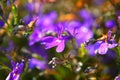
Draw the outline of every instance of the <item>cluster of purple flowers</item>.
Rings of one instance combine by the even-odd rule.
[[[57,53],[61,53],[64,52],[66,47],[69,47],[66,45],[70,42],[73,43],[68,45],[73,46],[72,48],[73,51],[76,50],[75,52],[79,51],[80,47],[81,49],[81,43],[87,49],[88,53],[88,54],[96,56],[96,54],[105,55],[108,53],[110,53],[110,59],[115,59],[112,57],[116,57],[115,53],[114,55],[115,52],[110,49],[112,49],[118,46],[118,44],[115,39],[116,35],[114,31],[113,33],[113,28],[117,28],[117,24],[115,20],[111,19],[105,21],[104,26],[107,30],[107,34],[101,37],[94,40],[93,43],[90,40],[95,38],[94,30],[99,28],[101,27],[98,27],[95,19],[96,17],[93,13],[86,9],[81,9],[77,14],[78,17],[71,20],[64,20],[66,21],[59,20],[59,14],[57,11],[53,10],[49,11],[45,13],[43,9],[43,3],[38,0],[32,0],[34,1],[29,1],[25,6],[25,7],[28,11],[28,13],[26,16],[22,17],[22,20],[26,30],[26,33],[29,32],[27,29],[32,26],[29,26],[33,20],[33,26],[32,24],[33,30],[32,32],[31,30],[29,34],[30,34],[28,38],[27,51],[28,49],[30,53],[32,53],[34,54],[30,56],[28,60],[28,67],[31,69],[36,68],[42,70],[48,69],[47,60],[48,55],[47,54],[49,51],[51,49],[55,47],[56,47],[56,51]],[[15,63],[13,60],[11,63],[13,68],[12,70],[7,77],[6,80],[20,80],[20,77],[24,70],[25,66],[25,62],[23,61]],[[0,5],[0,29],[5,25],[4,19],[2,8]],[[15,47],[13,42],[11,41],[12,42],[8,42],[8,47],[5,49],[7,53],[12,52],[13,47],[9,47],[11,46]],[[79,65],[76,64],[77,68],[76,67],[76,72],[81,70],[82,63],[79,63]],[[52,60],[54,61],[49,63],[55,65],[52,67],[56,67],[56,59],[59,63],[60,61],[55,58]],[[105,2],[105,0],[103,0],[100,2],[97,1],[99,0],[94,0],[94,3],[99,5]],[[36,58],[32,56],[35,54],[37,53],[37,55],[41,56],[43,60],[36,59]],[[11,6],[12,2],[11,4],[10,0],[7,0],[8,7],[9,6]],[[73,42],[74,40],[77,45],[77,47],[75,44],[75,49],[73,45],[75,43]],[[116,77],[115,80],[119,80],[119,77]],[[5,47],[1,47],[0,45],[0,49],[2,49]],[[92,44],[87,44],[87,43],[91,43]],[[20,51],[22,52],[20,47]],[[77,63],[77,59],[75,59],[76,61]],[[13,0],[14,3],[15,0]]]
[[[84,10],[83,11],[79,13],[84,15],[85,12],[87,12],[88,16],[82,16],[84,20],[84,22],[80,22],[77,20],[61,22],[56,22],[55,24],[55,21],[57,17],[57,13],[54,11],[51,12],[42,17],[38,17],[37,22],[36,20],[35,28],[33,32],[30,36],[29,38],[30,40],[29,39],[29,44],[30,46],[37,42],[41,42],[39,43],[45,46],[45,49],[49,49],[53,47],[57,46],[56,51],[58,52],[62,52],[64,50],[66,42],[72,39],[73,38],[75,38],[79,48],[80,46],[80,44],[93,37],[93,32],[91,30],[92,23],[93,21],[92,17],[90,17],[90,13],[88,11]],[[90,20],[91,18],[91,22],[88,22],[88,20]],[[55,37],[55,34],[57,34],[57,37]]]

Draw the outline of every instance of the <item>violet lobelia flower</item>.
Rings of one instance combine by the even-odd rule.
[[[119,75],[117,76],[116,76],[114,80],[120,80],[120,75]]]
[[[19,63],[15,63],[13,60],[11,63],[13,68],[12,72],[10,72],[6,79],[7,80],[20,80],[20,76],[22,73],[24,69],[24,61],[23,61]]]
[[[41,44],[45,45],[45,49],[49,49],[53,47],[57,46],[56,51],[58,52],[62,52],[64,50],[66,41],[67,41],[72,38],[70,37],[72,36],[63,36],[62,34],[63,30],[63,26],[60,25],[57,29],[58,35],[57,37],[49,36],[43,37],[41,41]]]
[[[102,55],[107,53],[108,49],[110,49],[116,47],[118,45],[115,41],[114,39],[115,37],[114,35],[113,37],[111,36],[112,32],[110,31],[108,31],[108,33],[104,40],[97,39],[99,40],[94,44],[94,49],[96,54],[98,51],[99,54],[103,54]],[[103,38],[104,38],[104,37],[103,36]],[[111,37],[112,37],[112,38],[111,39]],[[102,39],[102,38],[101,37],[101,39]]]

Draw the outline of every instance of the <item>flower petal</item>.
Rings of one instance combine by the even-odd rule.
[[[59,43],[56,49],[57,52],[62,52],[64,50],[65,46],[65,41],[63,39],[63,41]]]
[[[108,50],[108,44],[106,43],[102,43],[99,48],[98,51],[98,53],[102,55],[106,54],[106,53]]]

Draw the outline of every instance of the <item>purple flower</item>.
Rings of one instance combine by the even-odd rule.
[[[37,42],[39,42],[41,39],[46,33],[55,31],[55,25],[54,27],[53,23],[57,16],[56,12],[53,11],[48,14],[41,17],[42,16],[39,16],[35,24],[34,32],[30,35],[29,40],[29,44],[30,46]],[[30,17],[28,16],[27,18],[27,15],[25,19],[24,17],[24,20],[26,24],[30,22],[28,21],[31,19],[26,19]]]
[[[120,80],[120,76],[116,76],[114,80]]]
[[[63,38],[58,38],[51,36],[46,36],[48,37],[44,37],[42,40],[42,43],[40,43],[45,45],[45,49],[49,49],[53,47],[57,46],[56,51],[58,52],[62,52],[64,50],[65,46],[65,40],[67,39]]]
[[[105,55],[108,50],[108,43],[104,42],[102,43],[101,43],[100,47],[98,49],[98,53],[102,55],[103,55],[104,53]]]
[[[81,24],[79,21],[72,21],[68,22],[65,22],[64,26],[67,26],[65,27],[66,31],[68,31],[73,37],[75,34],[76,29],[80,28]]]
[[[90,28],[93,26],[94,21],[93,14],[91,14],[88,10],[84,9],[80,10],[78,14],[79,14],[79,16],[83,19],[82,26]]]
[[[108,28],[112,28],[116,26],[116,22],[113,20],[108,20],[107,22],[106,20],[105,26]]]
[[[111,35],[111,31],[108,31],[107,40],[108,38],[107,42],[105,38],[105,42],[104,40],[100,41],[97,41],[94,45],[94,49],[96,54],[98,51],[99,54],[103,54],[102,55],[107,53],[108,49],[110,49],[116,47],[118,45],[114,40],[115,36],[114,36],[111,38],[110,39]]]
[[[36,68],[37,68],[41,70],[48,68],[47,67],[47,65],[45,61],[41,61],[34,58],[32,58],[31,60],[30,58],[29,64],[29,68],[33,68],[31,69]]]
[[[24,69],[24,62],[18,63],[16,63],[12,61],[11,63],[13,68],[12,72],[10,72],[6,79],[7,80],[20,80],[20,76],[22,73]]]
[[[5,23],[0,19],[0,28],[2,28],[3,27]]]
[[[39,19],[37,20],[35,25],[37,29],[41,30],[43,32],[48,33],[46,32],[51,32],[55,31],[55,26],[54,21],[55,21],[57,17],[57,13],[55,11],[51,11],[51,12],[47,14],[42,16],[41,15],[37,18]]]
[[[93,57],[96,56],[95,53],[94,49],[94,45],[91,44],[91,45],[86,46],[87,52],[88,50],[88,55]]]
[[[25,6],[27,10],[31,13],[34,11],[34,4],[32,3],[27,3],[26,6]]]
[[[91,18],[91,15],[89,11],[84,9],[83,9],[79,11],[79,17],[80,15],[83,19],[87,20]]]
[[[79,48],[80,46],[80,44],[84,42],[93,37],[93,34],[91,30],[87,27],[82,25],[80,22],[76,21],[70,21],[72,22],[68,22],[64,25],[68,27],[65,28],[68,33],[71,33],[69,34],[75,38]]]
[[[91,30],[86,27],[82,26],[78,29],[76,29],[75,34],[76,41],[78,45],[78,48],[82,42],[83,43],[93,37],[93,34]]]
[[[41,43],[41,44],[45,45],[45,49],[49,49],[53,47],[57,46],[56,51],[58,52],[62,52],[64,50],[66,41],[70,40],[71,38],[71,36],[62,36],[63,29],[63,25],[62,28],[60,25],[57,30],[58,34],[58,37],[48,36],[42,38]]]

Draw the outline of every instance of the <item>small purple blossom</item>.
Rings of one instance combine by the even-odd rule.
[[[0,28],[2,28],[3,27],[5,23],[0,19]]]
[[[89,11],[85,9],[83,9],[79,11],[79,17],[80,15],[83,19],[87,20],[91,18],[91,15]]]
[[[120,76],[116,76],[114,80],[120,80]]]
[[[37,68],[41,70],[48,68],[47,67],[47,66],[46,62],[42,60],[43,61],[39,60],[38,60],[34,58],[30,59],[28,66],[29,64],[29,68],[33,68],[31,69],[36,68]]]
[[[116,22],[113,20],[108,20],[107,22],[106,20],[105,26],[108,28],[112,28],[116,26]]]
[[[22,73],[24,69],[24,62],[16,63],[13,61],[11,63],[13,68],[12,72],[10,72],[6,79],[7,80],[20,80],[20,76]]]
[[[114,38],[116,37],[114,36],[111,38],[110,38],[112,33],[110,32],[112,31],[108,31],[108,33],[107,38],[108,38],[107,42],[105,41],[97,41],[94,45],[94,49],[96,54],[98,51],[99,54],[103,54],[102,55],[107,53],[108,49],[110,49],[116,47],[118,45],[115,41]]]

